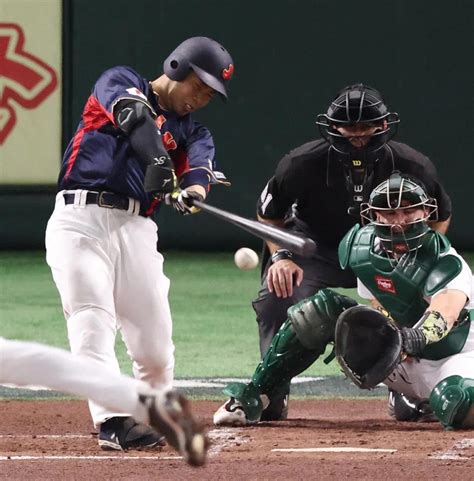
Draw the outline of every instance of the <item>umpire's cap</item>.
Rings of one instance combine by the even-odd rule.
[[[234,64],[232,58],[226,49],[216,41],[207,37],[191,37],[180,44],[168,57],[164,62],[163,68],[166,75],[173,80],[180,81],[185,79],[191,68],[201,80],[201,81],[215,90],[225,99],[227,98],[227,86],[234,72]]]

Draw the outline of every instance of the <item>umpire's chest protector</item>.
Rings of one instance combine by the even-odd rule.
[[[420,318],[428,306],[427,298],[446,286],[453,279],[459,274],[462,268],[461,263],[457,257],[450,255],[443,255],[450,249],[450,244],[446,237],[436,232],[431,232],[427,235],[414,260],[408,263],[400,262],[393,266],[388,256],[376,254],[374,248],[376,239],[373,225],[362,227],[356,225],[349,231],[341,242],[339,248],[339,260],[342,268],[351,268],[355,274],[400,326],[412,327]],[[445,340],[454,335],[459,328],[464,328],[457,335],[462,334],[461,350],[464,344],[469,327],[469,322],[452,330],[450,334]],[[446,352],[443,348],[443,353],[442,357],[446,356]],[[438,354],[432,357],[440,358]],[[428,352],[426,357],[431,358]]]

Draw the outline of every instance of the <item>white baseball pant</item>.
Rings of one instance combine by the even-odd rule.
[[[93,358],[118,374],[119,367],[114,348],[117,328],[119,329],[133,363],[135,377],[146,382],[155,388],[163,389],[172,388],[174,364],[174,346],[172,340],[172,323],[168,299],[169,281],[163,272],[163,257],[157,250],[157,226],[153,220],[138,215],[136,207],[126,211],[85,204],[85,191],[74,191],[75,204],[65,205],[63,192],[58,192],[54,211],[48,223],[46,235],[47,260],[60,295],[67,324],[70,347],[73,353]],[[88,404],[96,427],[109,418],[123,413],[114,412],[92,401]]]
[[[153,390],[145,383],[109,370],[101,363],[86,357],[74,355],[64,350],[36,343],[11,340],[0,338],[0,383],[21,386],[40,386],[93,400],[97,403],[120,412],[129,413],[139,422],[148,422],[147,410],[139,400],[139,394],[147,394]]]

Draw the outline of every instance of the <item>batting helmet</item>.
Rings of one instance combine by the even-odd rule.
[[[421,246],[424,236],[429,232],[428,220],[437,220],[437,205],[436,200],[429,197],[425,191],[420,181],[396,171],[386,180],[380,184],[371,192],[368,203],[361,206],[361,214],[362,220],[374,224],[376,235],[380,238],[383,248],[390,253],[396,252],[410,252],[415,251]],[[414,209],[412,208],[423,208],[424,212],[423,216],[413,221],[404,223],[404,225],[380,222],[377,218],[377,212]]]
[[[319,114],[316,122],[323,137],[340,153],[346,153],[354,149],[349,140],[336,130],[336,126],[351,125],[361,123],[384,127],[372,135],[370,140],[363,149],[368,152],[379,150],[396,132],[393,126],[399,123],[398,113],[390,113],[380,93],[374,88],[360,84],[354,84],[346,87],[339,91],[329,107],[326,114]]]
[[[226,100],[227,94],[226,88],[234,72],[234,66],[232,58],[225,48],[217,42],[207,37],[192,37],[181,43],[168,57],[164,62],[163,68],[166,75],[171,79],[177,81],[183,81],[192,69],[205,85],[207,85],[215,90]]]

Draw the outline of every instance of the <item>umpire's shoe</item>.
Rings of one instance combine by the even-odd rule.
[[[146,424],[139,423],[132,417],[112,417],[101,424],[98,441],[99,446],[104,450],[119,450],[160,447],[166,445],[165,437]]]
[[[165,436],[168,443],[178,451],[187,463],[193,466],[200,466],[204,464],[206,459],[206,454],[209,442],[205,433],[203,425],[197,422],[192,415],[189,402],[185,397],[174,390],[164,391],[153,395],[140,395],[140,401],[147,407],[148,411],[150,424]]]
[[[288,411],[289,395],[288,393],[282,396],[272,398],[267,408],[263,410],[261,416],[260,421],[274,421],[285,420],[288,416]]]
[[[390,389],[389,391],[388,408],[388,412],[390,416],[398,421],[405,422],[437,422],[438,420],[434,414],[432,408],[427,400],[420,400],[406,396],[405,394],[399,393]]]

